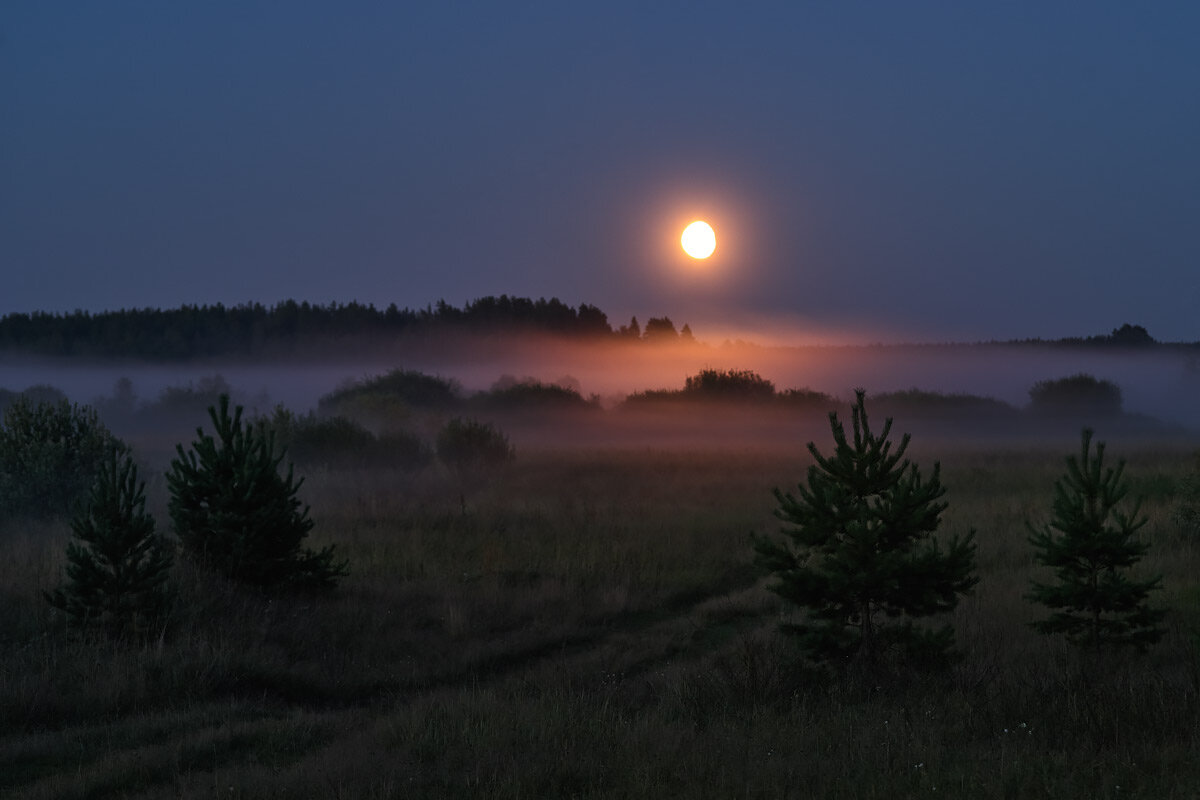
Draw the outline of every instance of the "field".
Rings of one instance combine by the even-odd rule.
[[[417,472],[310,472],[301,493],[316,522],[312,543],[336,542],[353,570],[331,597],[262,596],[178,566],[179,614],[172,628],[147,645],[120,646],[81,639],[60,629],[39,593],[59,584],[66,523],[8,527],[0,540],[0,795],[25,798],[156,797],[490,797],[842,797],[1193,797],[1200,793],[1200,568],[1195,535],[1175,521],[1181,493],[1194,467],[1194,445],[1117,440],[1109,453],[1126,458],[1134,491],[1146,497],[1147,572],[1163,573],[1169,632],[1150,653],[1087,658],[1027,627],[1039,611],[1022,598],[1035,571],[1024,522],[1048,518],[1053,483],[1078,440],[1046,442],[917,438],[910,454],[926,469],[939,459],[948,491],[944,533],[977,530],[979,585],[953,616],[962,658],[947,672],[892,674],[869,685],[806,668],[776,627],[787,614],[752,565],[751,532],[774,532],[772,487],[794,486],[810,461],[799,436],[772,443],[597,444],[521,446],[515,463],[480,486],[463,487],[436,465]],[[150,510],[165,524],[166,491],[160,471],[149,471]]]

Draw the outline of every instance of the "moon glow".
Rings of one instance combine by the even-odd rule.
[[[716,247],[715,233],[712,227],[704,221],[694,221],[685,228],[681,237],[681,246],[688,255],[696,259],[705,259],[712,255]]]

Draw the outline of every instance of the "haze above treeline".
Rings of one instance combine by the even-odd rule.
[[[415,340],[425,346],[439,339],[444,347],[463,339],[532,334],[575,340],[660,343],[711,344],[702,331],[694,331],[685,320],[680,326],[667,315],[615,325],[599,307],[585,303],[573,307],[555,298],[538,300],[502,295],[484,297],[456,307],[442,300],[421,309],[400,308],[394,303],[383,309],[355,302],[323,305],[287,300],[270,307],[257,302],[237,305],[185,305],[175,309],[149,308],[99,312],[95,311],[11,313],[0,318],[0,353],[42,356],[171,360],[218,357],[299,357],[371,352],[382,354]],[[1047,340],[1039,338],[962,344],[1046,345],[1133,348],[1153,347],[1200,348],[1200,343],[1168,343],[1156,341],[1145,327],[1125,322],[1108,333]],[[763,329],[761,339],[779,343],[778,335]],[[807,346],[814,344],[799,337],[786,345]],[[758,341],[753,331],[745,333],[751,342]]]

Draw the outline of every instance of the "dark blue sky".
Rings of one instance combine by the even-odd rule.
[[[823,338],[967,340],[1104,333],[1124,322],[1143,324],[1160,340],[1200,340],[1200,3],[900,3],[518,3],[88,2],[9,0],[0,10],[0,312],[299,299],[421,306],[503,293],[598,304],[616,321],[665,313],[696,328],[785,322]],[[678,231],[696,216],[717,228],[718,252],[704,269],[688,270],[677,250]]]

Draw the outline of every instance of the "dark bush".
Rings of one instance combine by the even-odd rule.
[[[468,419],[456,418],[447,423],[438,433],[436,446],[438,458],[449,468],[461,477],[499,468],[515,459],[515,451],[504,434],[490,424]]]
[[[626,406],[646,406],[674,402],[714,401],[719,402],[762,402],[774,400],[776,396],[774,384],[751,370],[726,370],[706,369],[693,376],[688,377],[682,390],[657,389],[633,393],[625,397]],[[794,390],[787,398],[792,402],[799,402],[802,396]],[[829,399],[827,396],[805,390],[806,397]]]
[[[910,417],[929,416],[944,417],[988,415],[1011,415],[1017,410],[998,399],[962,393],[941,393],[913,388],[906,390],[875,395],[874,405],[885,414],[903,414]]]
[[[381,409],[394,409],[408,407],[432,409],[446,409],[455,406],[459,399],[459,388],[455,382],[416,371],[397,369],[383,375],[354,382],[320,398],[317,410],[324,415],[355,415],[363,412],[370,414]]]
[[[4,389],[0,389],[0,413],[5,410],[16,401],[23,399],[33,404],[42,403],[56,404],[67,400],[66,394],[56,387],[50,385],[38,384],[27,388],[19,392]]]
[[[1098,379],[1088,374],[1081,373],[1066,378],[1040,381],[1030,389],[1031,409],[1038,413],[1054,416],[1084,414],[1107,416],[1119,415],[1122,410],[1123,399],[1119,386],[1112,382]]]
[[[291,460],[298,465],[307,467],[320,466],[328,468],[417,468],[428,464],[433,458],[431,450],[419,437],[403,431],[390,432],[377,436],[358,423],[340,416],[321,417],[311,413],[299,417],[281,406],[276,408],[271,417],[260,421],[261,425],[274,434],[277,445],[282,449],[286,449]]]
[[[170,386],[163,389],[156,401],[147,407],[147,411],[153,414],[186,415],[190,416],[204,412],[208,407],[216,405],[222,395],[229,395],[233,392],[226,380],[219,374],[200,378],[196,383],[189,382],[186,386]]]
[[[94,409],[61,400],[57,402],[33,402],[23,397],[7,407],[0,425],[0,515],[46,517],[72,514],[86,498],[102,464],[115,453],[124,453],[128,448],[99,421]]]
[[[500,381],[487,392],[480,393],[473,398],[473,404],[489,409],[508,410],[530,409],[535,410],[553,410],[589,409],[596,407],[580,395],[578,391],[558,384],[543,383],[531,378],[520,381]]]
[[[745,400],[760,401],[774,399],[775,388],[772,382],[749,370],[727,370],[705,369],[696,375],[688,377],[685,382],[684,394],[691,397],[707,399],[741,401]]]
[[[785,405],[803,407],[811,406],[825,409],[835,404],[835,399],[828,394],[807,388],[797,389],[793,388],[780,392],[777,396],[780,403]]]

